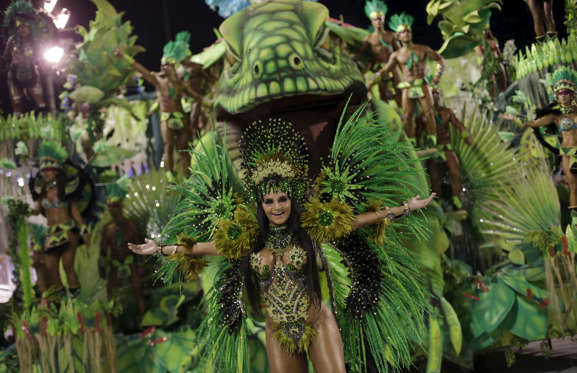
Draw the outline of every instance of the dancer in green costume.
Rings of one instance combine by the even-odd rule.
[[[207,295],[209,312],[199,332],[207,340],[206,355],[214,360],[219,371],[244,371],[249,370],[246,351],[247,313],[242,294],[247,291],[252,311],[266,313],[267,355],[272,372],[307,372],[307,353],[317,372],[345,372],[345,360],[349,371],[364,371],[370,363],[380,371],[410,364],[410,342],[421,338],[424,311],[427,307],[414,258],[402,246],[397,224],[419,230],[423,223],[420,214],[409,214],[426,206],[435,195],[423,199],[407,196],[404,179],[412,168],[401,156],[403,146],[394,140],[388,128],[362,116],[360,109],[348,122],[341,125],[332,148],[331,161],[325,164],[319,177],[310,183],[309,170],[309,153],[304,140],[289,123],[276,119],[255,122],[244,131],[241,144],[243,161],[245,192],[236,184],[223,146],[196,153],[196,171],[182,188],[185,199],[164,233],[173,237],[179,236],[177,243],[160,247],[155,241],[129,246],[136,253],[146,255],[157,253],[168,256],[190,275],[198,273],[203,267],[203,256],[219,256],[210,262],[207,277],[216,279]],[[318,271],[319,266],[327,272],[331,292],[328,304],[323,301]],[[409,199],[404,203],[398,203],[402,197]]]

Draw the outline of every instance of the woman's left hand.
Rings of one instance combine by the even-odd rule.
[[[413,211],[426,207],[436,196],[436,193],[431,193],[431,194],[428,198],[424,199],[418,199],[421,197],[418,195],[410,199],[407,203],[410,210]]]

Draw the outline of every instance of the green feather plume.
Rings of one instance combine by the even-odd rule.
[[[18,0],[14,1],[6,8],[4,18],[4,27],[11,27],[13,22],[16,18],[24,16],[27,17],[34,17],[35,13],[34,9],[30,2],[26,0]]]
[[[404,12],[400,13],[402,14],[396,14],[391,17],[389,21],[389,28],[394,31],[397,32],[403,31],[401,30],[405,28],[411,29],[414,19],[412,16]]]
[[[415,213],[390,223],[383,243],[379,244],[373,227],[361,228],[337,243],[334,251],[323,247],[333,285],[338,318],[345,348],[345,358],[352,372],[365,372],[369,360],[373,361],[379,372],[405,367],[411,364],[413,341],[420,341],[424,329],[424,316],[428,308],[420,267],[413,251],[422,248],[430,231],[430,222],[420,213]],[[424,196],[428,194],[424,172],[402,130],[391,126],[389,118],[377,119],[363,105],[346,120],[341,118],[328,161],[324,164],[322,173],[315,183],[317,194],[322,200],[329,200],[338,195],[352,205],[355,214],[371,211],[375,208],[369,201],[378,201],[384,206],[397,206],[417,194]],[[366,294],[370,294],[371,306],[367,306]],[[341,277],[348,270],[348,281]],[[343,269],[342,261],[348,265]]]
[[[61,166],[68,157],[68,154],[64,147],[58,143],[53,141],[44,141],[40,147],[38,155],[38,159],[47,158],[51,158],[57,160]]]
[[[177,207],[176,212],[170,220],[164,230],[164,235],[169,241],[174,239],[181,232],[202,242],[210,241],[221,220],[231,219],[238,203],[237,195],[243,191],[233,170],[225,145],[218,144],[214,132],[203,137],[195,149],[189,150],[191,154],[191,174],[183,183],[175,187],[182,197]]]
[[[556,70],[553,74],[551,84],[553,92],[563,89],[568,89],[574,92],[577,90],[577,73],[573,69],[563,66]]]
[[[190,36],[191,38],[190,32],[184,31],[177,34],[175,40],[169,42],[164,46],[163,51],[163,59],[170,63],[178,63],[183,61],[187,57],[191,55],[189,48]]]
[[[370,0],[366,1],[364,10],[366,15],[369,19],[374,17],[373,13],[377,13],[378,12],[382,13],[383,17],[385,17],[388,10],[388,8],[385,2],[381,0]]]

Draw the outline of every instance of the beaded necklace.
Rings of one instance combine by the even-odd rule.
[[[293,240],[293,235],[289,232],[286,224],[281,225],[270,225],[270,231],[268,234],[267,239],[272,245],[272,250],[275,255],[282,254],[289,245]]]
[[[568,105],[570,106],[560,106],[560,110],[562,113],[563,114],[567,114],[572,113],[576,111],[575,107],[572,105]]]

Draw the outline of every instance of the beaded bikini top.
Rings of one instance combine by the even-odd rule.
[[[273,326],[277,340],[290,352],[303,351],[309,344],[314,332],[310,326],[306,324],[310,304],[310,300],[306,290],[304,268],[307,258],[306,252],[296,244],[294,238],[284,226],[272,227],[263,251],[251,254],[250,259],[251,268],[258,274],[268,315],[273,322]]]
[[[562,117],[560,121],[559,130],[562,132],[570,131],[576,129],[577,129],[577,123],[576,123],[571,119],[566,117]]]

